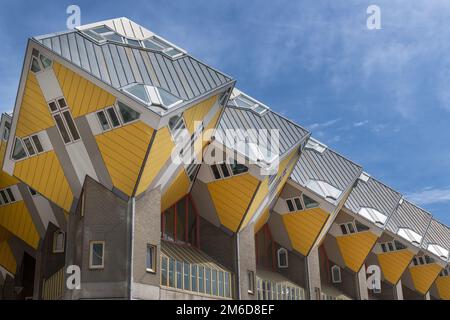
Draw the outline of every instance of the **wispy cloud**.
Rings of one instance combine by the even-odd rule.
[[[450,187],[443,188],[429,188],[416,192],[406,195],[406,198],[419,205],[425,205],[439,203],[450,202]]]
[[[356,127],[360,127],[365,125],[369,123],[369,121],[367,120],[363,121],[361,121],[353,123],[353,126]]]
[[[326,128],[331,126],[335,124],[341,120],[340,118],[336,118],[336,119],[329,120],[321,123],[314,123],[308,126],[311,130],[314,130]]]

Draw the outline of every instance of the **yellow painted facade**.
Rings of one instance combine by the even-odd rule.
[[[168,128],[164,127],[157,131],[146,162],[143,170],[142,175],[137,189],[136,196],[143,192],[149,187],[153,180],[170,157],[173,149],[175,145],[172,140],[170,132]]]
[[[74,118],[87,114],[114,104],[116,99],[113,95],[95,85],[91,82],[62,65],[54,61],[53,66],[54,72]]]
[[[329,214],[320,208],[315,208],[311,209],[304,210],[282,215],[284,225],[286,229],[292,245],[295,250],[305,256],[308,254],[316,239],[326,222],[329,216]]]
[[[7,242],[8,241],[2,241],[4,242],[0,242],[0,266],[1,266],[11,273],[15,275],[16,271],[17,266],[15,258],[10,247]]]
[[[268,194],[268,178],[265,179],[265,180],[260,183],[252,202],[249,208],[248,209],[244,219],[241,226],[241,229],[245,228],[250,220],[251,220],[263,201]]]
[[[191,135],[197,129],[193,126],[195,125],[195,121],[203,121],[204,117],[206,116],[213,106],[217,99],[217,95],[209,98],[190,108],[183,112],[183,116],[185,123],[186,127]]]
[[[337,236],[336,238],[340,252],[345,263],[346,267],[355,272],[358,272],[375,243],[378,237],[370,231],[365,231],[347,235]]]
[[[415,288],[418,292],[422,294],[426,294],[438,276],[440,271],[443,270],[441,266],[435,263],[430,264],[411,266],[409,269],[412,280]]]
[[[414,257],[414,253],[406,249],[392,252],[388,252],[377,254],[378,261],[385,280],[394,285],[399,281],[402,275]]]
[[[16,130],[16,136],[20,137],[24,137],[51,127],[55,125],[47,104],[35,75],[31,72],[28,72],[27,78],[24,89]]]
[[[0,189],[13,185],[17,184],[18,180],[8,174],[2,170],[0,170]],[[0,164],[4,163],[3,162],[6,150],[6,143],[4,142],[0,142]]]
[[[58,159],[54,151],[49,151],[17,162],[14,169],[14,176],[16,177],[44,196],[49,199],[62,208],[69,211],[73,200],[73,195]]]
[[[179,172],[179,173],[168,189],[166,190],[161,199],[161,212],[165,211],[165,210],[171,206],[187,194],[189,190],[190,185],[190,181],[184,169]]]
[[[19,201],[8,205],[0,206],[0,226],[2,227],[14,235],[21,239],[32,247],[37,249],[39,241],[39,236],[36,229],[29,212],[26,206],[24,201]]]
[[[101,154],[115,187],[129,196],[131,196],[135,188],[140,171],[154,130],[150,127],[142,122],[138,121],[96,136],[96,140]]]
[[[260,181],[248,173],[212,182],[208,184],[208,189],[216,209],[218,215],[222,225],[234,232],[236,231],[250,204],[253,196]]]
[[[439,276],[436,280],[435,282],[440,298],[446,300],[450,300],[450,276]]]
[[[270,211],[269,208],[266,208],[259,218],[257,220],[255,223],[254,228],[254,232],[255,234],[265,225],[268,220],[270,215]]]

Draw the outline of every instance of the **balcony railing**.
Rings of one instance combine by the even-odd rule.
[[[257,294],[258,300],[305,300],[305,293],[304,289],[290,282],[285,281],[281,282],[263,279],[257,276]]]
[[[51,276],[43,281],[42,290],[42,299],[45,300],[58,300],[62,298],[64,293],[64,268],[61,268],[61,269]]]

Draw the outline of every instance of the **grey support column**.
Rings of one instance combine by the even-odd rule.
[[[319,251],[317,247],[311,249],[309,254],[306,258],[307,279],[309,295],[309,300],[319,300],[318,294],[321,289],[320,266],[319,255]]]
[[[424,297],[424,300],[431,300],[430,292],[427,292]]]
[[[400,279],[395,286],[394,284],[394,296],[396,300],[403,300],[403,295],[402,282]]]
[[[256,283],[256,262],[255,247],[254,224],[250,224],[238,233],[235,235],[236,239],[236,256],[237,260],[236,262],[237,266],[238,292],[239,294],[236,298],[240,297],[241,300],[257,300]],[[249,286],[248,273],[253,271],[253,291],[250,290]]]
[[[42,259],[43,241],[40,241],[38,248],[36,251],[36,255],[34,280],[33,299],[34,300],[39,300],[41,296],[41,290],[42,270]]]
[[[356,275],[357,286],[358,290],[358,299],[361,300],[367,300],[369,299],[368,292],[366,276],[366,267],[364,263],[363,265],[359,271]]]

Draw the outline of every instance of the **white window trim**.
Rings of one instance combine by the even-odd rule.
[[[66,236],[64,232],[60,230],[56,230],[53,235],[53,239],[52,252],[55,253],[63,253],[65,250],[65,244]],[[58,235],[61,235],[62,233],[63,239],[63,248],[61,249],[56,248],[57,242],[56,243]]]
[[[7,202],[4,201],[3,196],[2,198],[0,194],[0,206],[2,206],[11,204],[15,203],[19,201],[18,197],[15,195],[14,194],[13,189],[10,187],[5,187],[7,188],[0,189],[0,191],[4,192],[5,195],[7,199]],[[12,193],[14,197],[14,201],[12,201],[12,200],[8,192],[7,193],[8,188],[11,193]]]
[[[342,283],[342,276],[341,269],[338,265],[334,265],[331,267],[331,271],[332,281],[334,283]],[[337,270],[339,275],[337,280],[335,277],[335,275],[334,271]]]
[[[89,269],[104,269],[105,259],[105,241],[95,240],[89,242]],[[102,253],[102,264],[100,265],[94,265],[92,264],[93,260],[93,245],[95,244],[102,244],[103,248]]]
[[[247,165],[248,170],[244,172],[236,174],[233,173],[231,166],[227,163],[214,163],[213,165],[209,165],[209,169],[211,173],[213,180],[216,181],[227,179],[242,175],[249,173],[249,169]],[[214,165],[218,168],[219,172],[220,178],[216,178],[212,169],[212,166]],[[222,164],[225,164],[229,172],[229,176],[227,177],[225,177],[223,171],[221,167]]]
[[[347,222],[339,224],[341,233],[345,236],[358,233],[354,220],[350,222]],[[342,227],[343,225],[347,232],[347,234],[343,234],[341,225]],[[350,225],[350,223],[353,227],[354,232],[350,232],[350,229],[348,225]]]
[[[80,141],[81,139],[80,131],[79,130],[72,115],[71,111],[67,102],[67,99],[63,96],[62,96],[55,99],[48,101],[47,102],[47,107],[51,114],[56,127],[59,134],[64,144],[67,145]],[[55,115],[59,115],[61,118],[66,131],[68,133],[70,141],[69,142],[65,142],[57,124],[56,125]],[[79,137],[76,141],[74,138],[71,131],[63,114],[63,113],[68,112],[69,112],[70,117],[72,118],[73,124],[79,136]],[[52,111],[50,107],[50,102],[54,102],[56,105],[57,109],[56,111]],[[58,100],[60,100],[63,99],[65,103],[66,106],[63,108],[60,107]]]
[[[41,54],[40,51],[34,48],[38,53],[38,55],[37,57],[33,55],[33,51],[32,51],[30,60],[29,71],[33,73],[34,74],[39,74],[52,67],[53,63],[53,60],[52,60],[46,56]],[[32,66],[32,62],[35,58],[38,63],[41,71],[35,72],[31,70]],[[41,60],[40,56],[43,56],[51,61],[51,62],[50,66],[45,68]]]
[[[279,248],[277,251],[277,262],[278,268],[287,268],[289,267],[288,256],[288,252],[286,248]],[[281,260],[280,258],[281,254],[285,254],[286,260],[286,265],[281,265]]]
[[[303,211],[305,210],[305,206],[303,200],[302,194],[299,196],[293,197],[285,199],[286,205],[289,213],[290,212]],[[287,203],[288,199],[293,205],[295,210],[294,211],[290,211]],[[300,202],[302,206],[302,208],[298,208],[297,203],[296,205],[295,199],[299,199]]]

